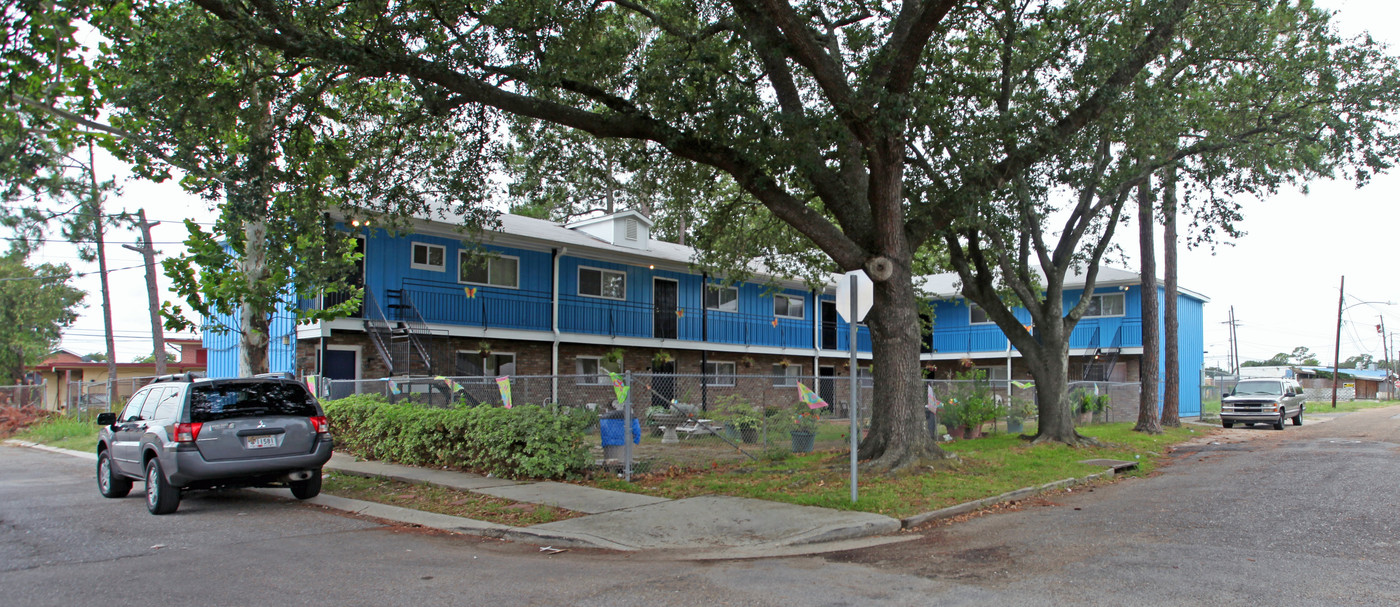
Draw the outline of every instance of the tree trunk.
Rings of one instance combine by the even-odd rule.
[[[240,306],[240,338],[239,376],[248,377],[255,374],[268,372],[268,351],[270,315],[252,302],[244,301]],[[249,287],[249,292],[256,292],[255,286],[266,278],[266,220],[261,218],[246,220],[244,224],[245,239],[241,270]]]
[[[1176,190],[1176,171],[1174,167],[1166,172],[1163,187],[1165,299],[1164,304],[1164,394],[1161,423],[1165,427],[1180,427],[1179,411],[1180,391],[1180,370],[1178,345],[1177,286],[1177,243],[1176,220],[1177,211]]]
[[[878,472],[903,470],[918,466],[932,459],[942,459],[948,456],[933,440],[925,429],[924,404],[925,400],[919,358],[921,336],[916,296],[907,262],[892,264],[896,270],[888,280],[874,282],[874,312],[867,319],[871,331],[874,363],[874,387],[871,408],[872,417],[870,431],[859,447],[859,459],[870,460],[869,467]]]
[[[106,387],[108,410],[118,406],[117,373],[114,331],[110,299],[110,285],[105,253],[104,237],[105,233],[105,219],[103,215],[102,195],[95,172],[95,156],[92,142],[88,141],[89,157],[88,169],[89,185],[89,209],[93,223],[93,233],[95,237],[96,256],[99,266],[101,297],[105,334],[107,365],[107,383]]]
[[[1154,198],[1149,181],[1137,187],[1138,201],[1138,220],[1141,263],[1141,308],[1143,353],[1140,360],[1140,377],[1141,387],[1138,420],[1133,430],[1150,434],[1158,434],[1162,432],[1158,416],[1158,384],[1159,366],[1158,343],[1158,303],[1155,273]]]
[[[1058,442],[1072,445],[1091,444],[1097,441],[1078,434],[1068,390],[1069,379],[1068,366],[1068,337],[1073,328],[1062,320],[1043,327],[1037,323],[1033,337],[1039,346],[1033,350],[1023,350],[1024,361],[1035,381],[1038,424],[1033,442]],[[1062,308],[1056,304],[1051,311]]]

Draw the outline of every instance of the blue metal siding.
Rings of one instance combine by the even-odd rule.
[[[841,351],[849,351],[849,324],[843,319],[838,314],[836,319],[837,329],[836,327],[837,349]],[[863,324],[858,324],[857,331],[857,351],[864,352],[870,352],[872,349],[870,332],[869,327]],[[821,301],[835,302],[834,296],[823,296]]]
[[[239,358],[241,350],[241,340],[237,329],[239,323],[240,309],[236,306],[232,313],[227,315],[217,314],[203,319],[202,343],[208,352],[206,375],[212,378],[230,378],[239,376]],[[269,327],[268,362],[270,372],[286,372],[297,373],[296,362],[296,328],[295,315],[285,300],[274,315]],[[223,332],[216,332],[212,329],[219,326],[232,328]],[[285,336],[287,343],[282,343]]]
[[[497,254],[518,258],[518,288],[459,283],[459,254],[464,248],[460,241],[450,238],[426,235],[390,235],[382,229],[369,231],[365,256],[366,290],[382,304],[390,300],[388,291],[403,289],[427,322],[545,331],[551,330],[551,253],[490,245],[483,247]],[[444,271],[412,268],[413,242],[444,247]]]
[[[1179,399],[1179,415],[1184,416],[1199,416],[1201,412],[1201,373],[1204,366],[1204,302],[1179,294],[1177,299],[1178,325]]]

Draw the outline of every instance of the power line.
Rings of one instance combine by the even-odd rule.
[[[96,270],[92,271],[71,273],[64,275],[37,276],[29,277],[18,277],[0,278],[0,281],[45,280],[65,280],[69,278],[90,276],[89,275],[101,274],[102,272]],[[105,272],[109,273],[133,269],[144,268],[144,264],[131,266],[119,268],[109,269]]]

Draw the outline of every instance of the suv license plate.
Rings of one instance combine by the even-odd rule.
[[[264,435],[262,436],[252,436],[247,438],[247,447],[252,449],[276,447],[275,435]]]

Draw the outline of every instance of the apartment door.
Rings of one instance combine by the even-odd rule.
[[[820,309],[821,311],[821,348],[824,349],[834,350],[838,349],[837,332],[837,322],[838,316],[835,301],[822,301]]]
[[[834,366],[821,366],[819,369],[819,374],[817,390],[819,397],[829,403],[834,403],[836,394],[835,381],[835,375],[836,371]]]
[[[678,337],[678,282],[672,279],[654,278],[653,283],[653,299],[654,305],[653,316],[654,320],[653,337],[660,339],[674,339]]]

